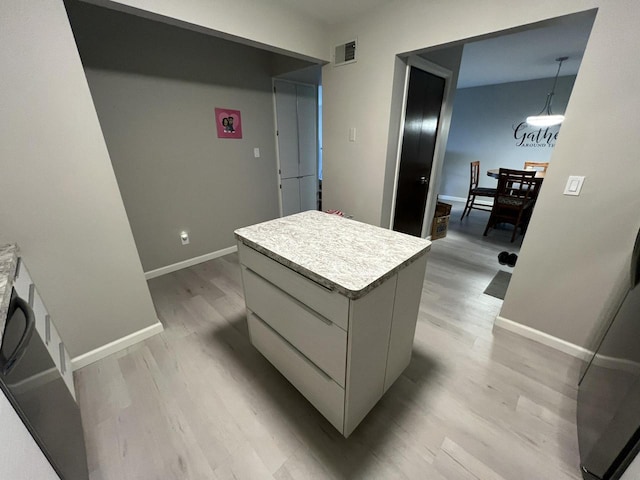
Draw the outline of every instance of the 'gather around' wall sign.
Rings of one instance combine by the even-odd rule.
[[[538,129],[532,128],[525,122],[520,122],[517,126],[513,126],[513,136],[516,141],[516,146],[521,147],[548,147],[553,148],[557,139],[559,133],[560,125]]]

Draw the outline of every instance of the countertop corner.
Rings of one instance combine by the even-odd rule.
[[[19,249],[16,243],[0,245],[0,341],[1,339],[5,324],[10,301],[12,288],[15,277],[19,254]]]

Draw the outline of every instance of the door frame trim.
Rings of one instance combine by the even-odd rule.
[[[395,168],[393,188],[389,228],[393,230],[396,205],[396,198],[398,187],[398,180],[404,133],[410,74],[411,68],[414,67],[445,79],[445,85],[440,113],[440,120],[436,133],[436,141],[433,158],[424,215],[422,222],[421,237],[426,238],[430,236],[428,220],[435,210],[438,191],[436,187],[440,182],[439,173],[434,175],[434,172],[440,172],[443,164],[449,130],[451,114],[446,115],[451,101],[453,71],[414,55],[405,58],[406,63],[403,95],[398,143],[396,154]]]
[[[276,151],[276,176],[278,196],[278,202],[279,216],[283,218],[282,183],[280,162],[280,155],[278,133],[277,105],[276,98],[276,82],[280,82],[311,87],[315,88],[315,97],[316,113],[315,117],[316,125],[316,166],[315,171],[316,185],[318,181],[318,151],[319,147],[318,126],[318,89],[319,85],[291,80],[282,78],[272,77],[272,96],[274,127],[274,135]],[[296,116],[298,116],[298,109],[296,105]]]

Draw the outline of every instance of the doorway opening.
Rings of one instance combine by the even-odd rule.
[[[276,76],[273,80],[274,113],[277,162],[277,175],[279,190],[280,215],[285,216],[308,210],[321,209],[322,151],[321,145],[322,133],[322,111],[321,66],[315,65]]]
[[[432,166],[436,155],[442,155],[444,151],[435,152],[442,136],[442,118],[446,113],[446,107],[451,88],[451,72],[434,64],[413,57],[407,64],[407,82],[404,115],[402,126],[402,139],[396,177],[392,224],[394,230],[417,236],[423,236],[426,224],[425,217]]]
[[[486,206],[486,211],[474,210],[461,221],[470,186],[471,161],[480,161],[478,187],[497,188],[496,177],[500,168],[525,170],[525,162],[547,163],[548,175],[553,175],[553,151],[562,126],[543,128],[527,125],[525,117],[537,114],[545,103],[546,95],[551,91],[558,64],[555,58],[567,56],[555,92],[552,113],[561,114],[565,111],[596,14],[596,9],[436,47],[406,53],[397,57],[407,65],[416,57],[451,71],[450,108],[443,108],[439,121],[442,134],[437,137],[433,157],[422,162],[430,165],[430,171],[420,174],[413,186],[418,189],[422,177],[428,178],[428,190],[416,195],[424,206],[420,236],[431,238],[437,202],[445,202],[451,207],[446,237],[435,242],[433,249],[440,245],[447,246],[448,263],[462,267],[486,286],[498,272],[512,273],[528,226],[519,228],[515,240],[511,242],[514,227],[507,222],[494,225],[484,235],[493,205],[493,197],[476,198],[476,203]],[[410,145],[405,126],[411,107],[408,92],[409,74],[399,75],[397,68],[395,84],[405,84],[404,97],[394,95],[393,110],[398,117],[398,151],[389,223],[395,230],[399,208],[405,208],[398,198],[401,182],[399,175],[404,146]],[[535,228],[535,206],[526,220]],[[498,297],[504,299],[508,285],[507,281]],[[505,262],[504,252],[512,256],[513,262]],[[544,181],[537,193],[544,195]]]

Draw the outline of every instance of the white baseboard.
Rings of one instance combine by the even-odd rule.
[[[451,201],[455,201],[464,203],[467,199],[465,198],[452,196],[444,195],[438,195],[438,199],[440,200]]]
[[[452,201],[460,202],[465,203],[467,200],[467,198],[450,196],[446,195],[440,195],[438,196],[439,200]],[[480,200],[476,199],[475,204],[485,205],[488,206],[492,206],[494,202],[485,200]]]
[[[147,280],[192,266],[207,261],[232,253],[237,252],[237,246],[234,246],[223,249],[179,262],[152,270],[144,273]]]
[[[501,328],[542,344],[555,349],[582,360],[589,360],[594,353],[585,348],[571,343],[538,330],[518,323],[500,316],[497,316],[494,323],[494,327]]]
[[[72,359],[72,369],[75,370],[79,369],[135,344],[162,332],[164,329],[162,323],[158,322],[112,342],[76,357]]]
[[[624,358],[619,358],[598,354],[593,360],[593,364],[597,366],[614,370],[624,371],[636,376],[640,374],[640,363]]]

